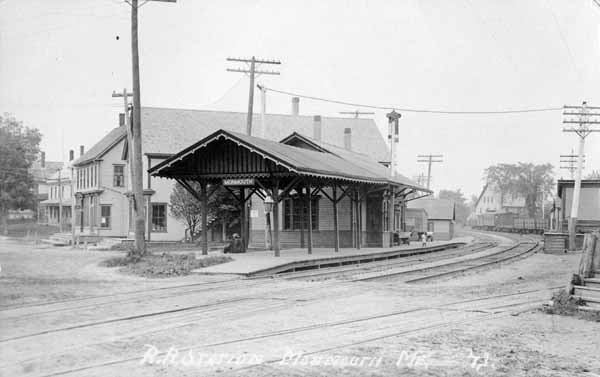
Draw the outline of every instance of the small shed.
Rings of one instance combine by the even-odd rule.
[[[422,208],[407,208],[405,213],[405,217],[406,231],[414,232],[413,233],[414,240],[420,234],[427,231],[427,227],[428,221],[427,212]]]
[[[427,214],[427,231],[433,232],[434,240],[451,240],[454,236],[455,212],[455,205],[454,201],[446,199],[433,199],[425,198],[412,201],[408,203],[408,209],[423,209]]]

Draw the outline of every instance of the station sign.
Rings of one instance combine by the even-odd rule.
[[[224,186],[254,186],[255,182],[254,178],[242,178],[240,179],[223,179],[222,184]]]

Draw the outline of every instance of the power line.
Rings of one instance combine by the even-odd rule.
[[[374,109],[383,110],[387,110],[394,109],[399,111],[417,113],[447,114],[448,115],[475,115],[498,114],[534,113],[539,112],[559,111],[563,110],[563,106],[551,107],[531,108],[519,109],[497,110],[467,111],[455,111],[435,109],[425,109],[407,108],[399,106],[387,106],[363,104],[312,96],[286,91],[270,88],[265,88],[270,91],[281,94],[318,101],[332,103],[349,106]]]

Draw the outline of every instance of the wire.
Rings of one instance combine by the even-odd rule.
[[[551,13],[557,30],[561,38],[562,43],[566,50],[569,56],[569,60],[572,68],[582,84],[584,83],[583,77],[578,67],[577,67],[575,58],[563,32],[555,12],[554,11],[550,2],[546,0],[546,4]],[[599,1],[595,0],[593,1]]]
[[[264,87],[269,91],[286,95],[319,101],[364,108],[368,108],[382,110],[396,110],[404,112],[440,114],[457,115],[473,115],[496,114],[534,113],[537,112],[562,111],[563,106],[519,109],[495,110],[467,111],[455,111],[435,109],[426,109],[406,108],[398,106],[386,106],[362,104],[311,96],[270,88]]]

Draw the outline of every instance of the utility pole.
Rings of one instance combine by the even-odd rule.
[[[574,173],[575,173],[577,169],[577,165],[578,155],[574,154],[574,150],[571,150],[571,154],[564,155],[560,155],[561,159],[560,161],[562,164],[566,164],[566,166],[560,166],[560,169],[563,169],[569,171],[570,175],[570,179],[573,180],[574,178]],[[583,157],[583,163],[585,163],[585,154]],[[584,165],[581,169],[585,169]]]
[[[430,154],[428,155],[418,155],[417,158],[417,162],[424,162],[428,164],[427,185],[427,189],[430,189],[431,177],[431,172],[432,164],[435,163],[439,163],[443,162],[442,157],[443,159],[443,155],[434,155]]]
[[[253,110],[254,88],[255,75],[265,74],[266,75],[278,75],[281,73],[274,71],[257,70],[256,64],[262,64],[281,65],[280,61],[275,60],[257,59],[254,55],[250,58],[232,58],[230,57],[225,60],[235,62],[242,62],[250,65],[246,68],[227,68],[227,71],[232,72],[236,72],[248,74],[250,78],[248,110],[246,130],[246,134],[250,136],[252,135],[252,122]]]
[[[261,92],[261,131],[259,136],[264,139],[266,134],[267,134],[266,129],[266,94],[267,90],[265,86],[260,84],[257,84],[257,86]]]
[[[128,152],[128,157],[130,177],[130,184],[132,184],[134,179],[133,166],[132,159],[133,155],[132,150],[132,128],[130,122],[129,113],[130,105],[127,97],[133,97],[133,93],[129,92],[124,88],[122,93],[118,93],[113,90],[112,97],[115,98],[123,98],[124,112],[124,123],[123,125],[126,129],[126,135],[128,147],[127,154]]]
[[[133,93],[129,92],[124,88],[122,93],[118,93],[113,90],[112,97],[115,98],[123,98],[124,111],[123,122],[125,124],[121,125],[126,128],[127,152],[127,156],[129,175],[129,181],[128,185],[132,187],[133,191],[133,184],[135,179],[133,157],[133,144],[132,125],[130,121],[129,113],[130,105],[128,97],[133,97]],[[129,222],[133,220],[135,225],[135,219],[129,218]],[[152,209],[148,209],[149,212]]]
[[[339,112],[339,114],[350,115],[354,115],[355,120],[356,119],[359,118],[360,115],[373,115],[376,113],[372,112],[362,112],[357,109],[358,110],[352,111],[345,111]]]
[[[426,178],[424,174],[422,173],[421,173],[418,175],[413,177],[413,179],[418,185],[423,186],[426,184]]]
[[[131,7],[131,38],[132,60],[133,98],[132,121],[132,156],[133,178],[132,182],[135,238],[135,249],[138,256],[145,254],[145,223],[143,189],[143,173],[141,136],[141,107],[140,84],[139,61],[138,32],[138,7],[150,1],[175,3],[177,0],[147,0],[138,5],[138,0],[125,0]],[[152,209],[148,207],[148,212]]]
[[[388,121],[388,141],[390,144],[390,176],[393,177],[395,173],[396,168],[395,159],[395,146],[399,141],[399,119],[401,118],[401,114],[396,112],[394,109],[391,113],[386,114]]]
[[[233,58],[229,57],[225,60],[232,62],[241,62],[250,65],[245,68],[227,68],[227,71],[232,72],[244,73],[249,75],[250,80],[248,106],[246,130],[247,135],[252,136],[252,120],[253,116],[254,88],[255,76],[260,74],[271,75],[280,75],[279,72],[273,71],[257,70],[257,64],[281,65],[280,61],[275,60],[257,59],[254,55],[250,59],[244,58]],[[245,250],[250,241],[250,233],[249,202],[244,202],[242,205],[242,222],[242,227],[241,231],[244,247]],[[263,99],[263,107],[266,107],[266,90],[263,85],[261,88],[261,96]],[[241,189],[242,198],[246,198],[246,188]],[[262,120],[264,128],[264,115]]]
[[[575,116],[579,119],[565,118],[562,124],[575,124],[579,126],[570,128],[564,128],[562,132],[569,132],[576,133],[579,137],[579,145],[577,169],[577,173],[574,186],[573,198],[568,226],[569,230],[569,250],[575,250],[576,246],[575,240],[576,234],[576,229],[580,197],[583,163],[585,142],[585,138],[593,132],[600,132],[600,129],[593,129],[589,126],[600,124],[600,120],[596,117],[600,117],[600,113],[594,113],[589,110],[600,110],[600,107],[593,107],[587,106],[587,102],[583,101],[581,106],[564,106],[563,116]]]

